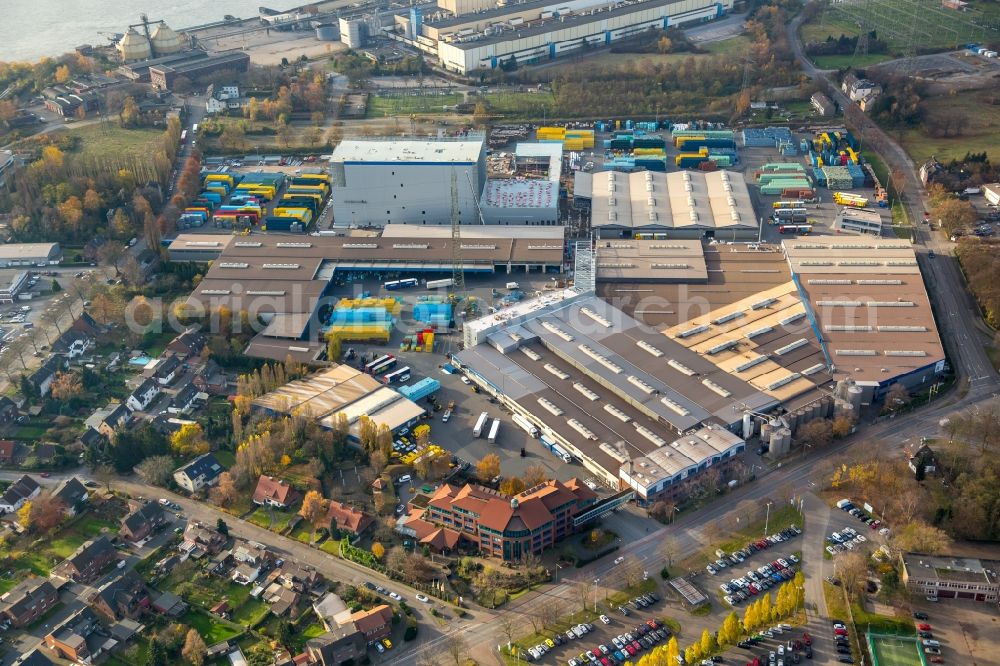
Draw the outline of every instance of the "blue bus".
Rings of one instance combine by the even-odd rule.
[[[384,283],[383,287],[387,290],[394,290],[417,287],[419,283],[417,279],[411,278],[407,279],[404,279],[392,281]]]
[[[391,384],[397,381],[407,381],[410,376],[410,366],[405,366],[405,367],[398,369],[384,375],[382,379],[385,384]]]

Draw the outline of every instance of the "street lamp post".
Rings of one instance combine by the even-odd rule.
[[[594,579],[594,610],[596,614],[598,607],[597,602],[598,594],[598,590],[597,586],[600,582],[600,578],[596,578],[598,579]]]
[[[769,518],[769,509],[773,502],[767,502],[766,507],[766,513],[764,533],[764,537],[766,537],[768,528]]]

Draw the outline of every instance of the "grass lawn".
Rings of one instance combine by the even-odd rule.
[[[336,556],[340,556],[340,546],[339,548],[340,541],[329,539],[322,543],[319,548],[323,551],[331,555]]]
[[[258,599],[249,599],[232,613],[232,619],[238,623],[247,626],[254,626],[259,622],[268,614],[269,610],[268,604]]]
[[[817,68],[829,70],[846,69],[851,67],[858,68],[862,68],[890,60],[895,57],[891,54],[871,54],[854,56],[855,55],[837,55],[817,56],[811,57]]]
[[[915,162],[921,163],[933,155],[942,162],[952,159],[961,159],[968,152],[986,152],[995,160],[1000,154],[1000,106],[994,106],[984,103],[980,98],[987,93],[983,91],[967,91],[952,96],[944,95],[931,97],[926,100],[928,120],[932,120],[937,116],[955,115],[966,119],[962,136],[934,137],[926,133],[927,124],[903,132],[903,146]]]
[[[652,591],[656,591],[656,583],[653,578],[649,578],[619,592],[614,593],[607,597],[606,602],[609,607],[615,608],[642,594]]]
[[[90,156],[100,158],[120,158],[127,154],[143,155],[151,152],[152,146],[162,137],[162,130],[153,128],[131,129],[120,128],[114,121],[106,124],[97,124],[78,128],[68,127],[64,130],[57,131],[80,137],[82,141],[81,153]]]
[[[751,40],[742,34],[728,39],[708,43],[701,46],[704,50],[716,55],[725,55],[729,56],[733,55],[742,54],[751,45]]]
[[[64,559],[70,555],[81,545],[88,540],[86,536],[76,533],[70,532],[49,540],[47,544],[47,549],[51,554],[60,558]]]
[[[370,96],[366,113],[366,118],[380,118],[388,116],[417,114],[440,113],[446,112],[443,106],[454,106],[464,101],[464,96],[459,93],[450,93],[444,92],[440,94],[405,95],[397,97],[387,97],[374,95]]]
[[[156,358],[163,354],[168,344],[176,337],[176,333],[172,331],[164,331],[164,332],[143,340],[144,352],[151,357]]]
[[[542,109],[551,109],[554,104],[554,95],[547,91],[522,92],[512,91],[502,91],[485,95],[489,105],[491,114],[504,116],[512,118],[534,118],[543,116]]]
[[[222,466],[228,469],[232,467],[235,463],[235,456],[232,451],[224,450],[214,451],[214,456]]]
[[[306,544],[310,544],[313,535],[313,531],[306,521],[301,521],[299,525],[290,533],[289,537]]]
[[[213,645],[219,642],[233,638],[244,633],[242,628],[198,610],[190,610],[179,619],[182,623],[196,629],[208,645]]]
[[[259,507],[247,518],[251,523],[275,532],[280,532],[286,528],[295,515],[295,513],[290,511],[283,511],[266,507]]]
[[[16,440],[36,440],[41,439],[48,430],[50,426],[38,424],[29,424],[17,426],[14,430],[12,437]]]
[[[915,635],[915,630],[912,618],[906,615],[891,617],[869,612],[857,603],[852,603],[851,609],[856,624],[861,632],[873,631],[877,633],[884,633],[904,635]]]
[[[105,529],[108,531],[115,531],[119,527],[119,523],[91,515],[87,515],[73,525],[73,529],[88,538],[93,538],[105,533]]]

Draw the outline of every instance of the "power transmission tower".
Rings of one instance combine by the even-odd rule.
[[[451,175],[451,222],[453,283],[454,293],[460,297],[464,296],[466,291],[461,250],[461,240],[457,175],[453,168]]]

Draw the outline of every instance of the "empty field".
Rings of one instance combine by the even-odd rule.
[[[909,129],[902,134],[903,145],[913,160],[918,164],[932,156],[941,161],[960,159],[968,152],[986,152],[994,160],[1000,158],[1000,106],[989,105],[982,100],[983,91],[969,91],[950,96],[938,96],[927,100],[927,116],[930,120],[939,115],[954,115],[965,119],[961,135],[938,137],[930,135],[927,130],[929,123],[922,123],[919,128]]]
[[[402,94],[398,96],[390,96],[372,95],[369,99],[366,118],[380,118],[389,116],[417,114],[440,113],[446,112],[445,106],[452,107],[464,101],[464,96],[460,93],[447,93],[441,94],[434,93],[430,94]]]
[[[850,67],[858,68],[862,68],[890,60],[895,57],[890,54],[872,54],[860,55],[840,55],[818,56],[812,57],[813,62],[818,68],[827,70],[846,69]]]
[[[137,129],[125,129],[118,126],[114,121],[106,123],[91,125],[82,127],[61,129],[52,133],[57,137],[59,132],[79,137],[82,142],[80,153],[99,158],[114,157],[120,157],[126,154],[147,155],[153,153],[152,147],[162,136],[162,130],[149,128]]]

